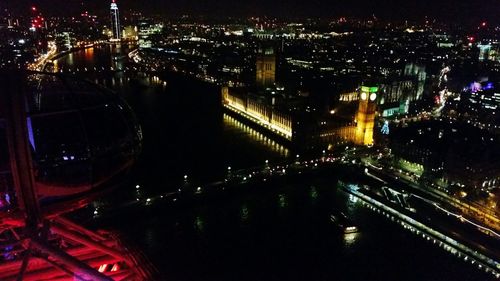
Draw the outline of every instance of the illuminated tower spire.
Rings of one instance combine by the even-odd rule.
[[[121,32],[120,25],[119,12],[118,7],[115,1],[116,0],[112,0],[110,11],[111,15],[111,19],[112,35],[111,39],[114,40],[120,40],[121,38]]]
[[[356,121],[357,121],[355,137],[355,143],[359,145],[368,145],[368,146],[373,144],[373,133],[374,123],[376,108],[376,103],[378,88],[376,87],[371,87],[361,86],[361,92],[358,110],[356,116]]]
[[[256,83],[258,87],[265,89],[273,86],[275,82],[276,62],[276,57],[273,47],[267,48],[259,48],[256,59]]]

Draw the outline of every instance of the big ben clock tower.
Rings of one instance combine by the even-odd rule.
[[[373,134],[375,117],[376,107],[376,101],[377,97],[378,87],[373,87],[361,86],[360,97],[358,110],[356,116],[356,124],[355,143],[358,145],[364,145],[368,146],[373,145]]]

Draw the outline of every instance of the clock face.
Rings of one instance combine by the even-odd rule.
[[[361,98],[362,100],[366,100],[367,98],[367,93],[363,92],[361,94]]]
[[[374,93],[373,92],[370,96],[370,100],[373,101],[376,99],[376,94]]]

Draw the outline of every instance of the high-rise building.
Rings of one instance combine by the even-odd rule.
[[[275,82],[276,62],[276,58],[275,53],[273,48],[267,48],[263,49],[259,49],[256,59],[256,81],[257,87],[265,89],[273,86]]]
[[[483,44],[485,43],[481,43],[477,45],[477,46],[479,50],[479,61],[500,61],[500,44],[496,43],[491,43]]]
[[[159,23],[154,23],[152,19],[142,18],[138,20],[138,39],[139,47],[142,48],[151,48],[153,45],[152,35],[161,33],[163,29],[163,24]]]
[[[424,91],[425,84],[427,79],[427,75],[426,68],[425,66],[412,63],[408,63],[405,67],[404,72],[404,76],[413,78],[417,83],[417,88],[416,95],[411,97],[410,96],[410,101],[420,100],[422,98]]]
[[[31,6],[31,25],[29,29],[33,40],[34,40],[35,51],[37,55],[39,55],[48,52],[47,28],[47,24],[41,12],[34,6]]]
[[[111,24],[112,34],[111,39],[114,40],[120,40],[121,38],[121,34],[119,12],[118,7],[115,1],[116,0],[112,0],[110,11],[111,17]]]
[[[374,124],[376,109],[376,103],[377,97],[378,87],[371,87],[361,86],[361,92],[358,110],[356,116],[356,122],[355,143],[359,145],[373,145],[373,136]]]

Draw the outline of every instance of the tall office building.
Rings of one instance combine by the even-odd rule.
[[[111,17],[111,23],[112,35],[111,39],[114,40],[120,40],[121,38],[121,32],[120,25],[119,12],[118,7],[115,1],[116,0],[112,0],[110,11]]]
[[[276,58],[275,53],[273,48],[266,48],[262,49],[259,49],[256,59],[256,81],[257,87],[265,89],[273,86],[275,82],[276,62]]]
[[[376,101],[377,97],[378,87],[371,87],[361,86],[361,93],[358,110],[356,116],[356,120],[355,143],[359,145],[373,145],[373,136],[374,124],[376,108]]]

